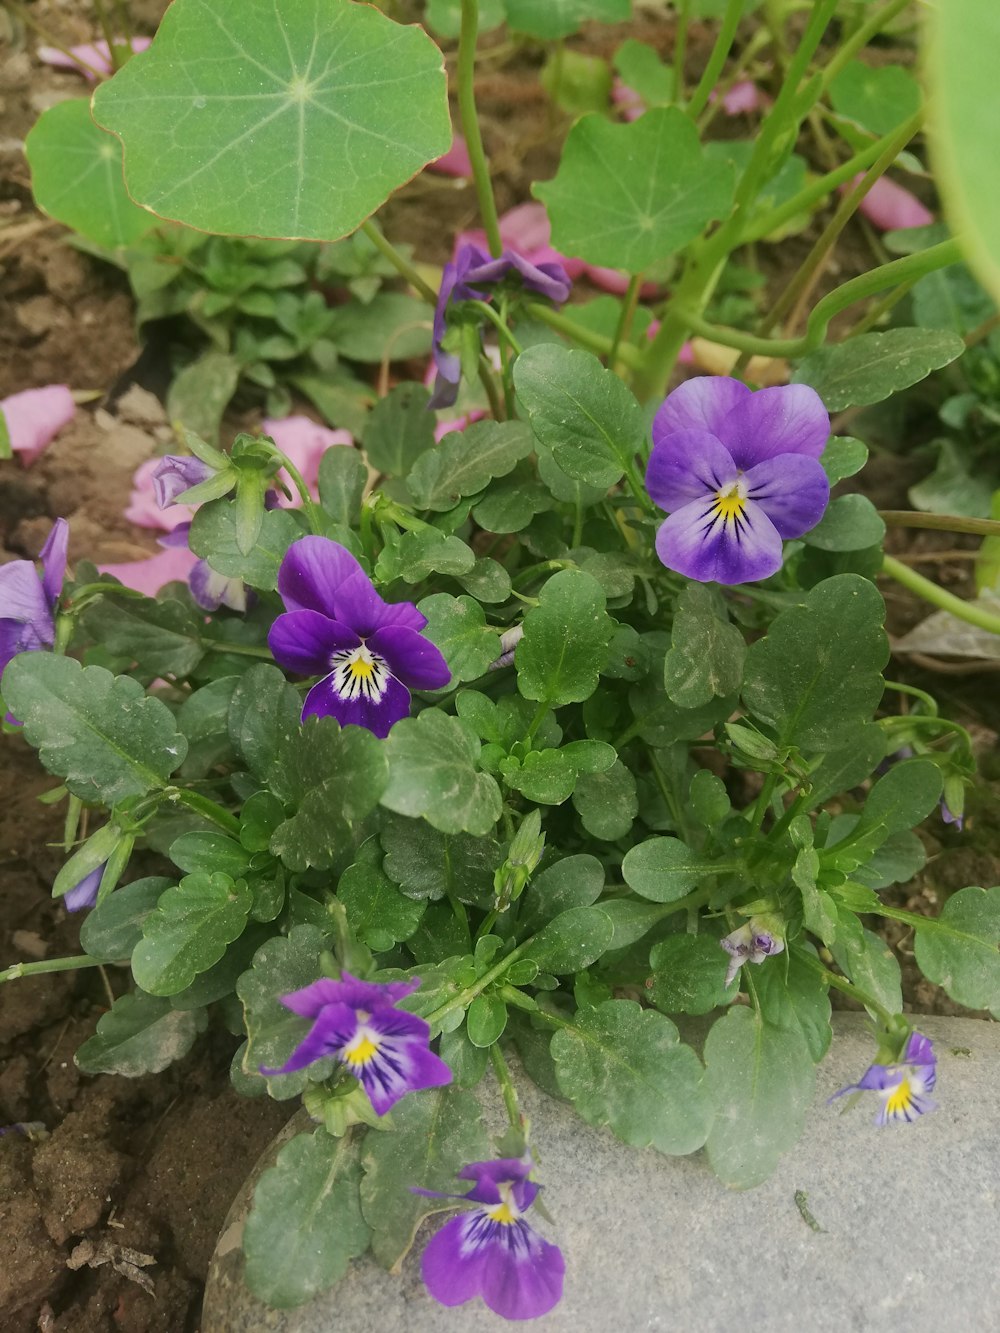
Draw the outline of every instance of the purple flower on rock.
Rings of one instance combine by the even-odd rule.
[[[415,1191],[433,1197],[459,1197],[477,1206],[450,1219],[433,1237],[422,1254],[422,1277],[431,1296],[445,1306],[458,1306],[480,1294],[488,1308],[511,1321],[535,1318],[549,1312],[562,1297],[565,1264],[561,1250],[538,1234],[524,1218],[534,1202],[540,1187],[528,1179],[533,1163],[520,1159],[500,1159],[467,1165],[458,1173],[460,1179],[474,1180],[473,1188],[464,1196],[451,1196],[423,1190]]]
[[[931,1040],[917,1031],[911,1031],[899,1061],[891,1064],[873,1063],[858,1082],[838,1090],[828,1101],[852,1092],[877,1091],[883,1103],[874,1120],[878,1126],[911,1122],[923,1114],[936,1108],[936,1103],[927,1095],[934,1089],[936,1081],[936,1059]]]
[[[106,864],[104,861],[65,893],[62,899],[64,906],[70,913],[95,906],[100,884]]]
[[[361,981],[345,971],[339,980],[321,979],[280,999],[284,1006],[297,1014],[314,1020],[312,1027],[283,1066],[277,1069],[262,1068],[261,1072],[270,1075],[295,1072],[324,1057],[333,1057],[359,1080],[377,1114],[383,1115],[408,1092],[445,1085],[453,1081],[450,1067],[429,1049],[430,1026],[420,1017],[396,1008],[397,1002],[417,989],[420,981],[379,983]]]
[[[55,642],[55,613],[65,574],[69,529],[66,519],[57,519],[40,553],[42,573],[38,573],[34,561],[16,560],[0,567],[0,678],[11,659],[22,652],[49,650]],[[15,721],[8,713],[7,721]]]
[[[456,400],[461,377],[461,358],[455,353],[444,349],[443,343],[447,329],[449,306],[460,301],[489,300],[490,288],[513,273],[519,276],[524,290],[536,293],[557,304],[563,304],[569,296],[571,284],[564,268],[557,262],[532,263],[513,250],[505,249],[499,258],[494,259],[476,245],[465,243],[458,247],[454,260],[444,266],[433,322],[433,357],[437,370],[434,393],[429,406],[434,409],[452,406]]]
[[[434,690],[447,686],[452,676],[440,650],[420,633],[428,621],[410,602],[386,603],[376,592],[368,576],[347,549],[326,537],[306,536],[289,546],[278,575],[278,587],[288,611],[276,619],[267,637],[277,664],[294,673],[323,677],[306,695],[301,717],[332,716],[343,726],[361,725],[383,739],[394,724],[409,713],[411,689]]]
[[[187,490],[207,480],[215,474],[213,469],[199,459],[193,456],[176,456],[168,455],[161,459],[152,474],[152,484],[156,502],[160,509],[164,509],[176,502],[177,497]]]
[[[761,964],[767,957],[781,953],[784,949],[784,941],[772,931],[752,919],[720,940],[720,946],[731,956],[724,985],[729,986],[744,963]]]
[[[829,501],[829,482],[819,460],[831,432],[828,414],[815,390],[801,384],[751,390],[740,381],[725,377],[699,377],[684,382],[668,396],[655,416],[652,431],[654,444],[645,478],[651,499],[670,514],[656,535],[657,554],[666,567],[697,581],[736,584],[765,579],[782,567],[782,539],[800,537],[819,521]]]

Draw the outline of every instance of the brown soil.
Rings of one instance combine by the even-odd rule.
[[[241,1098],[230,1090],[227,1073],[235,1039],[217,1030],[167,1073],[137,1080],[79,1075],[72,1056],[127,980],[122,972],[92,970],[43,976],[0,987],[0,1127],[36,1121],[46,1136],[30,1138],[15,1130],[0,1136],[0,1332],[179,1333],[197,1328],[202,1284],[218,1228],[248,1169],[287,1116],[289,1107]],[[141,557],[152,543],[123,518],[132,473],[165,439],[161,419],[140,402],[110,413],[100,405],[138,355],[127,288],[122,275],[67,246],[63,231],[35,214],[19,143],[40,111],[60,97],[84,91],[76,76],[45,69],[32,58],[35,41],[14,30],[13,52],[0,61],[6,178],[0,186],[0,217],[18,233],[0,231],[0,396],[36,385],[62,381],[97,394],[31,470],[0,462],[0,561],[37,555],[54,515],[71,518],[71,560],[115,561]],[[0,963],[77,953],[79,923],[51,900],[49,887],[61,861],[61,812],[36,800],[55,785],[23,741],[11,736],[0,742]],[[554,173],[559,135],[534,81],[538,59],[529,49],[515,65],[486,61],[481,81],[485,134],[497,165],[500,210],[526,198],[529,181]],[[943,827],[929,841],[930,867],[898,900],[915,910],[936,912],[944,895],[967,883],[996,883],[1000,866],[985,814],[995,813],[994,787],[984,781],[965,835]],[[386,210],[387,230],[430,262],[448,259],[453,232],[476,224],[472,188],[425,174]],[[990,677],[934,677],[901,663],[897,672],[937,693],[950,714],[974,726],[985,754],[995,746],[1000,710]],[[896,457],[874,462],[863,485],[879,504],[904,508],[906,487],[921,471]],[[903,953],[907,1006],[921,1012],[955,1013],[958,1008],[918,976],[902,929],[891,936]],[[91,23],[62,0],[36,0],[31,13],[67,43],[93,37]],[[628,35],[669,48],[671,24],[640,23],[601,33],[589,48],[607,56]],[[924,614],[908,595],[887,587],[891,630],[901,633]],[[152,1296],[130,1275],[93,1259],[127,1260],[129,1250],[151,1257]],[[957,546],[956,540],[929,533],[893,538],[893,549],[913,555]],[[871,263],[865,236],[858,232],[841,258],[839,280]],[[157,0],[130,0],[138,31],[152,31],[164,5]],[[771,274],[777,291],[807,245],[798,240],[775,251],[783,267]],[[968,564],[944,563],[929,571],[968,596]],[[693,34],[690,72],[696,76],[708,34]]]

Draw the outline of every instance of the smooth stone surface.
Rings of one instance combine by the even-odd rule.
[[[607,1333],[611,1330],[692,1330],[696,1333],[868,1333],[995,1333],[1000,1324],[1000,1024],[964,1019],[923,1018],[919,1028],[933,1039],[938,1057],[937,1110],[911,1125],[878,1129],[872,1121],[879,1102],[873,1093],[844,1116],[824,1101],[834,1090],[861,1077],[874,1049],[863,1015],[836,1015],[832,1052],[819,1069],[816,1098],[804,1136],[767,1183],[743,1194],[729,1191],[712,1176],[702,1154],[680,1159],[628,1148],[606,1131],[595,1130],[518,1076],[524,1109],[530,1116],[547,1206],[559,1225],[539,1228],[562,1246],[567,1266],[564,1300],[551,1314],[526,1326],[541,1332]],[[245,1189],[232,1208],[210,1269],[201,1333],[473,1333],[510,1327],[476,1300],[453,1310],[440,1307],[426,1295],[419,1276],[419,1251],[442,1218],[425,1221],[399,1278],[389,1276],[368,1257],[355,1261],[343,1283],[305,1307],[290,1311],[268,1310],[243,1286],[240,1235],[249,1197]],[[503,1128],[499,1099],[489,1099],[484,1115],[491,1130]],[[799,1190],[821,1231],[811,1229],[795,1202]],[[273,1161],[278,1145],[258,1164],[258,1172]]]

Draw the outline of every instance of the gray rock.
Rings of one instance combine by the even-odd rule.
[[[541,1333],[685,1329],[705,1333],[868,1333],[993,1333],[1000,1325],[997,1249],[1000,1223],[1000,1025],[976,1020],[927,1018],[920,1022],[938,1053],[937,1111],[911,1125],[878,1130],[871,1120],[878,1103],[871,1097],[844,1116],[824,1099],[865,1070],[874,1047],[863,1016],[838,1014],[832,1052],[819,1070],[817,1094],[804,1137],[766,1184],[746,1193],[732,1193],[715,1180],[700,1155],[680,1159],[628,1148],[518,1077],[545,1188],[545,1202],[559,1226],[539,1226],[562,1246],[567,1262],[565,1297],[555,1311],[530,1325]],[[426,1221],[399,1278],[387,1275],[368,1258],[355,1262],[345,1280],[330,1293],[295,1311],[270,1311],[242,1286],[240,1238],[249,1195],[245,1189],[229,1214],[209,1274],[201,1333],[470,1333],[507,1327],[478,1301],[446,1310],[427,1297],[419,1278],[419,1250],[440,1219]],[[485,1106],[489,1126],[503,1126],[497,1098]],[[269,1150],[255,1174],[270,1164],[279,1144]]]

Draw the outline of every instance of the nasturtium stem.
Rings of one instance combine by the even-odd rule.
[[[620,346],[629,337],[641,286],[641,274],[637,273],[631,276],[623,302],[608,356],[608,368],[615,371]]]
[[[985,536],[1000,536],[1000,521],[989,519],[982,519],[956,515],[945,515],[912,511],[886,510],[878,510],[879,514],[888,527],[898,527],[939,530]]]
[[[687,113],[692,120],[696,120],[707,104],[711,93],[715,89],[736,35],[737,30],[744,8],[744,0],[728,0],[728,2],[714,46],[697,87],[686,109]]]
[[[222,806],[204,795],[187,788],[168,788],[165,794],[168,798],[177,800],[195,812],[214,823],[228,834],[238,837],[240,830],[240,821]]]
[[[495,1042],[489,1049],[490,1059],[502,1094],[505,1107],[511,1127],[520,1128],[522,1121],[517,1092],[512,1080],[508,1066],[500,1049],[499,1044]]]
[[[101,961],[86,955],[14,964],[0,971],[0,984],[30,976],[59,972],[77,970],[101,965]]]
[[[429,304],[436,305],[437,294],[412,263],[392,245],[370,218],[363,223],[359,229],[373,245]]]
[[[924,600],[979,628],[995,634],[1000,634],[1000,616],[977,607],[948,592],[893,557],[884,555],[881,570]]]
[[[461,0],[461,22],[457,68],[458,94],[461,124],[472,168],[474,184],[491,255],[497,259],[504,249],[499,228],[499,222],[489,169],[482,142],[475,97],[475,63],[479,16],[478,11],[478,0]]]

